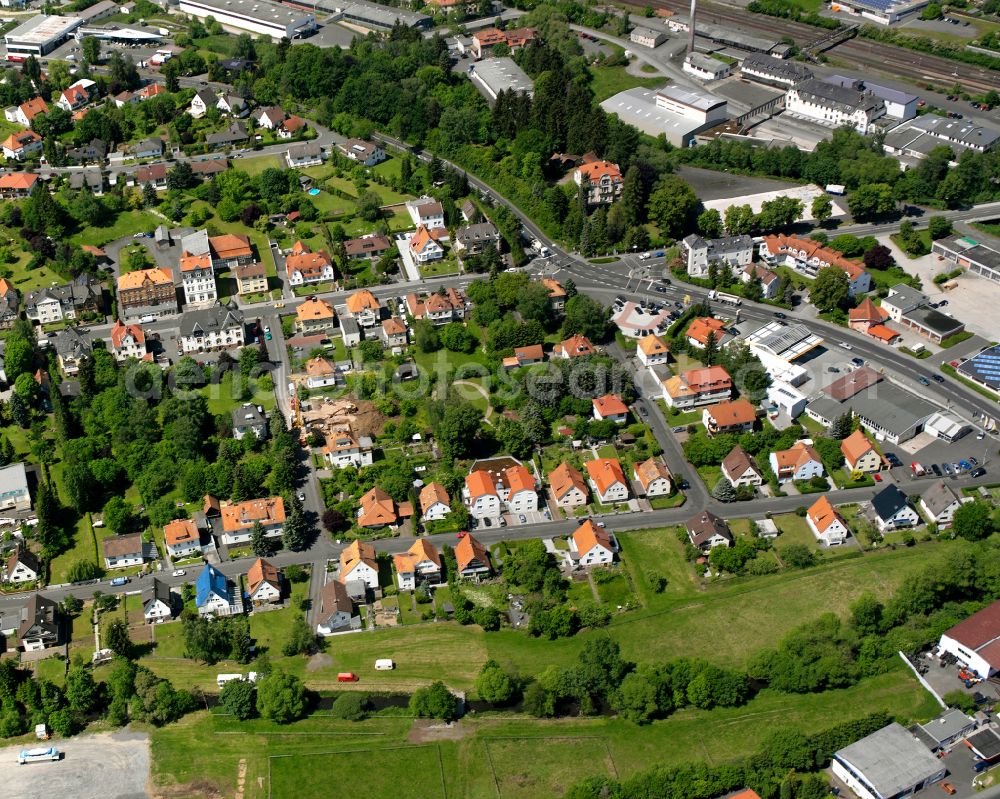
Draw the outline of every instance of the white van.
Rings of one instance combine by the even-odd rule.
[[[239,673],[222,673],[217,675],[217,685],[220,689],[229,682],[243,679],[243,674]]]
[[[388,671],[394,669],[394,661],[391,659],[377,659],[374,664],[375,670],[380,671]]]

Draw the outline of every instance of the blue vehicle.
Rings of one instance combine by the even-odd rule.
[[[109,581],[109,585],[114,586],[122,586],[127,584],[130,582],[129,578],[125,576],[116,577]]]
[[[972,467],[970,463],[966,460],[960,460],[958,465],[964,470],[970,470]]]
[[[666,256],[664,251],[658,251],[654,253],[654,257],[658,258]]]

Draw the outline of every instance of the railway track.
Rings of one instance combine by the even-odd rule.
[[[901,78],[915,84],[933,84],[937,87],[947,89],[956,82],[961,84],[966,90],[985,93],[1000,83],[1000,74],[980,67],[887,44],[854,37],[828,50],[828,56],[885,76]],[[828,32],[802,23],[755,14],[742,9],[711,2],[701,2],[698,11],[698,19],[708,22],[770,37],[790,37],[801,50],[827,37]],[[648,0],[654,8],[664,8],[685,16],[689,11],[689,4],[683,0]],[[637,6],[646,6],[646,0],[625,0]]]

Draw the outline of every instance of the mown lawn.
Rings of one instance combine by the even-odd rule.
[[[50,566],[50,584],[61,584],[68,581],[68,573],[71,567],[79,561],[88,561],[101,565],[97,558],[94,542],[89,522],[86,517],[81,517],[76,526],[73,536],[72,547],[54,558]]]
[[[251,382],[251,395],[245,399],[234,390],[233,383],[234,372],[228,370],[219,382],[210,384],[200,389],[201,393],[206,396],[209,412],[213,414],[227,413],[247,402],[251,402],[264,408],[266,412],[275,408],[276,402],[273,391],[265,391],[258,389],[256,381]]]
[[[143,210],[132,210],[121,213],[117,216],[112,224],[106,227],[89,227],[85,228],[70,238],[71,243],[78,245],[90,245],[99,247],[125,236],[129,236],[139,232],[153,232],[157,226],[163,222],[162,218]]]

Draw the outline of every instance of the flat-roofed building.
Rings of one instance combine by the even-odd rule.
[[[622,122],[632,125],[648,135],[656,137],[662,134],[673,146],[682,147],[691,145],[697,133],[725,121],[728,116],[727,102],[720,98],[714,98],[717,103],[707,111],[700,112],[696,109],[683,110],[680,105],[667,107],[658,104],[658,91],[638,87],[622,91],[601,102],[601,106],[604,111],[615,114]]]
[[[1000,252],[984,245],[967,236],[956,235],[932,242],[932,253],[942,257],[946,261],[958,267],[964,268],[969,272],[992,281],[1000,283]]]
[[[43,15],[39,14],[24,22],[4,35],[7,48],[8,59],[12,56],[41,56],[46,55],[68,39],[75,30],[84,24],[85,20],[76,16]]]
[[[268,36],[275,40],[303,38],[316,30],[316,20],[314,14],[301,9],[265,0],[179,0],[179,11],[204,20],[210,16],[223,25],[254,33]]]
[[[397,24],[407,27],[430,28],[434,21],[427,15],[403,9],[360,0],[343,5],[339,4],[338,0],[320,0],[315,4],[318,9],[333,12],[332,20],[342,21],[377,30],[390,30]]]
[[[729,63],[698,52],[693,52],[687,55],[682,65],[682,71],[704,81],[718,80],[728,76],[731,72],[732,68]]]
[[[838,3],[841,11],[860,16],[871,21],[887,26],[904,20],[918,13],[929,5],[930,0],[845,0]]]
[[[957,369],[961,376],[972,381],[996,394],[1000,394],[1000,345],[993,345],[972,356],[960,364]]]
[[[646,27],[636,27],[630,33],[629,39],[631,43],[652,49],[657,47],[667,41],[667,35],[664,31]]]
[[[932,754],[927,746],[896,722],[836,752],[831,765],[833,774],[844,783],[861,799],[891,799],[909,794],[943,778],[946,772],[945,764]]]
[[[483,59],[470,66],[468,72],[469,77],[480,91],[485,94],[489,101],[495,101],[500,92],[505,91],[520,92],[533,97],[533,80],[509,57]]]
[[[968,120],[952,119],[931,113],[906,121],[886,133],[882,146],[889,154],[923,159],[931,150],[944,146],[950,147],[957,158],[965,151],[985,152],[993,149],[1000,140],[1000,129]]]
[[[814,77],[813,72],[803,64],[794,61],[778,59],[763,53],[751,53],[745,57],[740,66],[741,77],[759,83],[775,86],[788,87]]]

